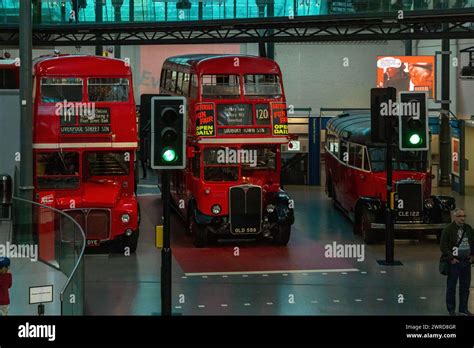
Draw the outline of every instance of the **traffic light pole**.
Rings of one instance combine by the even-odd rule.
[[[171,202],[170,197],[170,175],[169,170],[161,170],[162,178],[161,187],[162,191],[163,213],[163,246],[161,255],[162,259],[161,266],[161,302],[162,316],[171,316],[172,280],[171,274],[172,272],[172,253],[170,243],[170,206]]]
[[[386,210],[386,260],[385,261],[388,266],[394,263],[394,233],[393,216],[393,212],[391,204],[391,195],[393,190],[392,169],[392,154],[393,134],[392,130],[394,117],[389,117],[390,122],[385,122],[386,132],[387,137],[386,150],[386,187],[387,189]]]

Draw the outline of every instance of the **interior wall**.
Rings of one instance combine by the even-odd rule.
[[[381,55],[404,55],[405,49],[404,43],[400,41],[391,41],[389,42],[367,43],[363,42],[341,43],[281,44],[275,44],[275,58],[282,70],[284,83],[288,104],[298,108],[304,108],[311,107],[313,114],[319,113],[320,107],[331,108],[370,107],[370,89],[376,87],[376,56]]]

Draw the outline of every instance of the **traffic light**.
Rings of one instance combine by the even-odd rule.
[[[186,142],[186,123],[185,119],[186,107],[186,101],[184,97],[158,96],[151,98],[151,128],[152,132],[151,137],[151,146],[152,150],[151,157],[151,165],[152,169],[184,169],[186,165],[186,154],[185,150]]]
[[[386,142],[388,138],[388,134],[386,134],[386,122],[390,122],[391,128],[394,123],[391,116],[381,114],[381,109],[384,103],[388,105],[390,101],[395,103],[396,99],[396,89],[392,87],[386,88],[371,88],[371,141],[378,143],[382,142]]]
[[[428,109],[427,111],[427,92],[400,92],[399,113],[399,149],[403,151],[424,150],[428,150],[429,146]]]

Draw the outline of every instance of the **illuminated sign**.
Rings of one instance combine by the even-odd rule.
[[[392,87],[396,88],[397,92],[406,91],[427,91],[430,98],[434,98],[435,90],[435,78],[436,74],[435,67],[435,56],[379,56],[377,59],[377,87]]]

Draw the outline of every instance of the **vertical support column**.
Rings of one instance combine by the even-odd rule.
[[[95,15],[96,23],[101,23],[103,19],[103,3],[105,3],[105,0],[95,0],[95,5],[96,3],[95,10]],[[103,52],[103,45],[99,45],[95,47],[95,55],[102,56]],[[98,34],[97,38],[102,38],[102,36]]]
[[[20,24],[19,28],[20,40],[20,121],[21,128],[20,133],[20,150],[21,154],[19,194],[21,198],[30,201],[33,199],[33,152],[32,144],[33,140],[33,118],[32,95],[32,27],[31,4],[30,0],[20,0]],[[32,218],[32,206],[29,204],[22,204],[21,220],[25,227],[31,226]],[[30,235],[29,231],[22,231],[23,236],[14,236],[15,240],[19,237],[24,237],[29,239]]]
[[[114,9],[114,19],[115,23],[119,23],[122,21],[121,16],[121,9],[124,0],[113,0],[112,2]],[[121,46],[119,45],[115,45],[114,48],[114,57],[117,58],[121,58]],[[153,5],[154,7],[154,2]]]
[[[321,159],[320,157],[321,151],[320,147],[321,143],[321,117],[309,117],[308,128],[309,126],[308,133],[308,185],[321,185]]]
[[[134,21],[134,0],[129,0],[129,21],[132,22]]]
[[[439,186],[450,186],[451,184],[449,175],[451,162],[450,143],[451,143],[450,134],[449,116],[450,104],[450,43],[450,39],[443,39],[442,42],[441,83],[441,125],[439,141],[440,141],[440,173]]]
[[[268,44],[267,42],[267,57],[271,59],[274,59],[275,55],[275,45],[273,42],[269,42]],[[274,4],[275,0],[268,0],[267,14],[267,18],[273,18],[274,16]],[[274,31],[273,29],[269,29],[268,32],[270,37],[273,35]]]
[[[385,224],[386,228],[386,261],[385,259],[386,264],[394,264],[394,234],[393,217],[391,203],[391,195],[393,191],[392,166],[392,156],[393,134],[392,130],[394,122],[393,121],[394,117],[387,117],[385,124],[385,133],[387,137],[386,150],[386,188],[387,192],[386,203],[386,220]]]
[[[162,170],[162,185],[163,219],[163,240],[161,274],[161,298],[162,316],[171,316],[172,280],[172,253],[170,245],[170,207],[171,203],[170,196],[170,175],[169,170]]]

